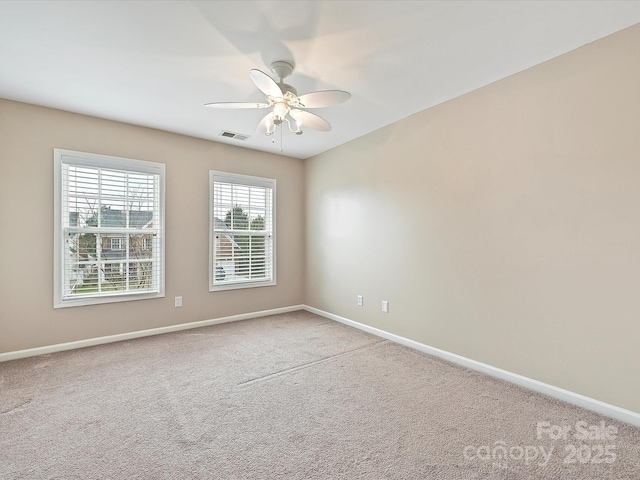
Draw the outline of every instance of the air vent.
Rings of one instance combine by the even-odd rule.
[[[220,137],[221,136],[229,138],[233,138],[239,140],[245,140],[249,138],[250,137],[249,135],[241,134],[229,131],[223,131],[220,133]]]

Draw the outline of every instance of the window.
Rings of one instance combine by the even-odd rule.
[[[275,199],[276,181],[272,179],[210,171],[210,291],[240,288],[276,285],[275,264]]]
[[[58,149],[54,149],[55,192],[54,260],[54,308],[159,297],[164,297],[164,164]]]
[[[113,250],[122,250],[123,248],[123,238],[119,237],[115,238],[111,238],[110,241],[110,249]]]

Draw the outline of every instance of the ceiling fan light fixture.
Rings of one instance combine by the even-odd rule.
[[[303,131],[302,130],[302,125],[301,121],[292,117],[290,118],[286,118],[286,116],[284,120],[285,120],[291,132],[296,134],[297,135],[302,135]],[[295,130],[292,126],[292,119],[295,123]]]
[[[273,134],[275,132],[276,128],[276,124],[269,121],[267,123],[267,128],[265,134],[265,135],[269,136]]]
[[[273,105],[274,123],[277,125],[281,124],[290,110],[290,107],[284,102],[278,102]]]

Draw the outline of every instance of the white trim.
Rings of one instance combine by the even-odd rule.
[[[640,427],[640,413],[622,408],[536,380],[449,352],[408,339],[346,318],[305,305],[304,310],[364,331],[414,349],[440,358],[472,370],[492,376],[569,403],[624,422]]]
[[[54,157],[56,157],[56,161],[63,163],[79,164],[101,168],[128,170],[134,170],[138,172],[153,174],[158,174],[161,170],[164,174],[165,164],[161,163],[110,155],[76,151],[58,148],[54,148]]]
[[[182,324],[83,340],[4,353],[0,353],[0,362],[104,344],[213,325],[303,310],[361,330],[459,365],[509,382],[615,419],[640,427],[640,413],[632,411],[613,405],[514,373],[415,341],[306,305],[291,306]]]
[[[0,362],[75,349],[133,339],[143,337],[156,335],[196,328],[243,320],[291,312],[305,309],[303,305],[292,306],[242,314],[201,321],[156,328],[145,330],[100,337],[22,350],[4,353],[0,353]]]
[[[243,186],[248,185],[266,188],[273,188],[276,179],[228,172],[213,170],[209,170],[211,179],[212,181],[214,176],[218,181],[226,183],[235,184]]]

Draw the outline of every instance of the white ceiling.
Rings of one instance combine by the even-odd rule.
[[[166,1],[5,1],[0,1],[0,97],[145,126],[269,152],[280,153],[280,135],[270,138],[254,131],[265,110],[216,110],[203,107],[204,103],[224,101],[264,101],[264,97],[250,80],[249,69],[257,68],[270,73],[268,66],[274,59],[295,62],[295,72],[285,80],[301,94],[316,90],[339,89],[351,92],[353,97],[344,104],[314,111],[333,123],[332,132],[316,132],[308,129],[299,137],[287,131],[282,136],[283,155],[306,159],[386,125],[554,57],[619,30],[640,22],[640,1]],[[219,137],[223,129],[252,136],[244,141]]]

